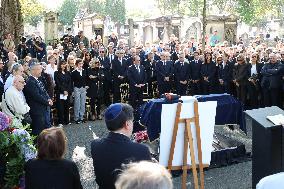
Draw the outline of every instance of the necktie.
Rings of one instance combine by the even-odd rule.
[[[46,91],[44,86],[42,82],[39,80],[37,80],[40,87],[43,91]]]
[[[181,66],[184,66],[184,64],[185,63],[181,62]]]
[[[140,73],[140,70],[138,65],[136,65],[136,69],[138,70],[138,73]]]

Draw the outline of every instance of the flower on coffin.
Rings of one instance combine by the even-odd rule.
[[[142,131],[140,131],[133,134],[134,141],[137,141],[135,142],[140,143],[147,142],[149,139],[148,135],[146,130]]]

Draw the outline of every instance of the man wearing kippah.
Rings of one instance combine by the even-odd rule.
[[[148,148],[144,145],[132,142],[130,139],[133,129],[133,109],[130,105],[121,103],[117,103],[109,106],[105,113],[105,120],[107,128],[110,132],[106,138],[94,140],[91,144],[91,153],[93,160],[94,169],[96,177],[96,181],[100,189],[115,189],[114,184],[117,178],[117,175],[121,172],[121,168],[122,164],[126,164],[130,162],[135,162],[143,160],[151,160],[150,152]]]

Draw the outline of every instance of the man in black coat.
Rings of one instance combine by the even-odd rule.
[[[111,63],[112,63],[113,77],[113,102],[120,102],[121,100],[120,85],[126,82],[127,72],[128,67],[127,66],[127,61],[123,58],[124,54],[124,50],[117,50],[116,52],[117,58],[114,59]]]
[[[202,62],[199,57],[199,52],[195,51],[197,52],[194,52],[194,59],[190,62],[191,72],[191,77],[192,81],[191,86],[191,95],[200,95],[201,93],[201,68]]]
[[[179,60],[174,64],[174,68],[175,84],[177,92],[178,95],[185,96],[188,84],[190,77],[190,65],[186,62],[185,61],[185,55],[184,53],[180,53],[179,56]]]
[[[140,58],[137,54],[135,57],[134,55],[134,61],[132,65],[128,68],[128,76],[130,87],[130,100],[131,104],[135,110],[139,105],[142,105],[143,101],[143,93],[144,87],[147,81],[147,77],[144,66],[140,65]]]
[[[151,52],[147,55],[147,59],[144,60],[143,63],[142,63],[145,69],[146,75],[147,75],[148,91],[148,97],[151,98],[152,98],[154,94],[153,88],[154,90],[153,86],[153,82],[157,80],[156,77],[155,66],[156,68],[156,62],[154,58],[154,54],[155,53]]]
[[[270,61],[266,64],[265,63],[261,71],[262,76],[261,87],[263,91],[263,95],[264,105],[267,106],[277,106],[281,107],[281,94],[282,80],[284,68],[283,64],[282,64],[277,61],[277,57],[276,54],[272,53],[268,56],[270,57]]]
[[[131,136],[133,129],[133,109],[130,105],[121,103],[116,103],[108,107],[105,113],[105,120],[107,128],[110,132],[106,138],[98,139],[94,140],[91,144],[91,153],[93,161],[95,176],[96,174],[96,181],[100,189],[115,189],[114,184],[116,180],[119,173],[121,173],[121,168],[123,163],[135,162],[145,160],[151,160],[149,149],[144,145],[132,142],[129,137]]]
[[[99,54],[98,59],[99,59],[104,75],[104,86],[103,84],[104,92],[104,102],[106,106],[109,106],[111,103],[110,94],[112,87],[112,77],[111,62],[108,56],[105,55],[106,52],[104,47],[102,47],[101,49],[100,47]]]
[[[223,56],[218,56],[216,60],[217,60],[217,65],[218,85],[218,92],[220,93],[224,93],[233,94],[232,88],[233,72],[234,65],[230,62],[228,60],[228,56],[227,54],[223,54]]]
[[[34,62],[30,64],[31,75],[28,79],[24,88],[24,94],[26,98],[28,104],[30,108],[30,114],[32,121],[31,127],[32,129],[32,134],[36,136],[40,134],[41,131],[48,127],[49,127],[49,120],[47,120],[47,113],[50,112],[50,108],[53,104],[53,103],[44,87],[43,83],[39,80],[40,75],[41,77],[42,68],[40,64],[36,62]]]
[[[159,93],[159,95],[161,95],[165,93],[169,93],[171,90],[171,81],[173,74],[173,69],[172,62],[170,61],[166,61],[165,56],[165,52],[162,52],[160,56],[161,56],[161,60],[157,63],[156,67],[157,81]]]

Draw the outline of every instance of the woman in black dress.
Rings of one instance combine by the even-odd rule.
[[[96,58],[92,60],[90,64],[92,66],[88,69],[87,73],[88,79],[88,84],[89,88],[87,91],[87,96],[90,97],[90,101],[92,114],[92,120],[95,120],[96,118],[100,120],[102,119],[101,114],[101,104],[103,100],[104,91],[103,88],[104,74],[102,68],[100,67],[100,63],[99,59]]]
[[[90,62],[92,58],[90,53],[88,52],[87,51],[84,55],[83,60],[83,69],[86,70],[90,67]]]
[[[62,126],[62,124],[69,124],[70,122],[69,117],[70,97],[72,93],[72,82],[71,75],[69,71],[67,71],[67,63],[64,61],[60,61],[58,65],[58,71],[54,72],[54,76],[56,87],[55,89],[56,97],[58,120],[59,125]]]

